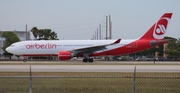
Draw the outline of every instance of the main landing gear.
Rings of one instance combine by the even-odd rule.
[[[83,61],[84,62],[93,62],[93,58],[89,58],[88,60],[88,58],[84,58]]]
[[[88,54],[84,53],[86,54],[83,54],[84,57],[83,62],[93,62],[93,58],[90,58]]]

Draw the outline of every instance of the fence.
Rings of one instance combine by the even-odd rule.
[[[179,73],[174,73],[177,75],[167,76],[164,75],[160,76],[156,76],[160,73],[155,73],[156,75],[149,76],[142,76],[136,72],[136,68],[135,66],[134,73],[128,74],[130,73],[124,73],[129,75],[117,76],[96,76],[98,75],[92,76],[81,76],[75,75],[69,76],[63,75],[65,76],[37,76],[39,75],[33,76],[31,70],[31,65],[30,67],[30,71],[29,73],[21,72],[22,73],[17,72],[17,73],[13,72],[11,73],[16,73],[12,76],[8,76],[4,75],[5,76],[0,75],[0,93],[180,93],[180,77]],[[24,73],[27,75],[25,76],[18,76],[18,75]],[[7,75],[8,72],[3,73]],[[18,73],[16,77],[15,75]],[[41,73],[43,72],[38,72]]]
[[[119,76],[0,76],[0,93],[179,93],[180,91],[180,77],[170,77],[164,76],[162,77],[155,76],[142,77],[144,76],[139,77],[129,76],[131,77]]]

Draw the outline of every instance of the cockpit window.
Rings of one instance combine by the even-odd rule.
[[[11,45],[10,47],[15,47],[15,45]]]

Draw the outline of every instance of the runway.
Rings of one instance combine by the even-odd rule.
[[[180,65],[31,65],[31,71],[34,72],[134,72],[136,66],[136,72],[180,72]],[[0,72],[29,72],[30,70],[30,65],[0,65]]]

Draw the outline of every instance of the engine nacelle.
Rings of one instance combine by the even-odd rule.
[[[60,51],[58,54],[59,61],[60,60],[68,60],[72,58],[72,56],[71,52],[67,51]]]

